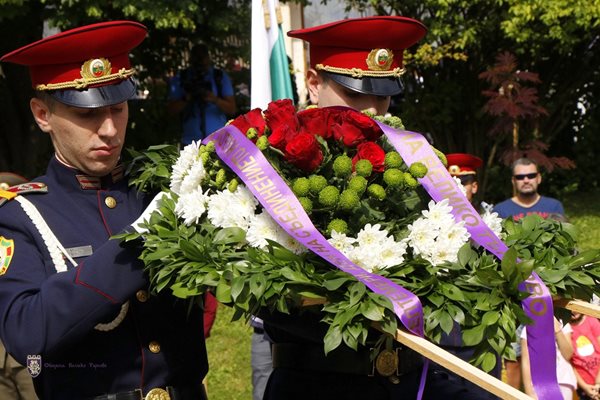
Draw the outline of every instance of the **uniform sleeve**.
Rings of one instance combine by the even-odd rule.
[[[181,79],[180,74],[173,76],[169,81],[169,87],[168,100],[182,100],[185,96],[185,92],[181,84]]]
[[[222,83],[222,92],[223,96],[234,96],[234,91],[233,87],[232,82],[229,76],[226,72],[223,72]]]
[[[0,277],[0,334],[8,351],[21,363],[25,363],[28,355],[52,355],[92,331],[96,324],[110,321],[117,316],[122,304],[138,289],[146,284],[142,268],[138,259],[139,249],[122,247],[119,240],[110,240],[98,248],[76,268],[71,267],[66,271],[57,273],[49,253],[40,235],[29,219],[14,217],[23,214],[13,203],[0,209],[0,236],[3,240],[5,255],[9,246],[12,255],[9,261],[4,260],[5,270]]]

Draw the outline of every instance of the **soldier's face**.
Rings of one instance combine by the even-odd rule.
[[[389,107],[391,101],[390,96],[381,96],[362,94],[347,88],[339,84],[332,80],[324,80],[315,72],[311,78],[310,71],[307,75],[307,79],[311,101],[320,107],[339,106],[345,106],[353,108],[359,111],[367,110],[377,115],[382,115],[386,113]]]
[[[37,99],[33,99],[31,105],[36,121],[42,130],[50,134],[58,159],[64,163],[92,176],[103,176],[110,172],[118,162],[124,142],[128,118],[128,106],[126,102],[111,106],[88,109],[68,106],[58,102],[54,104],[51,111],[47,108],[43,102]],[[34,106],[34,100],[40,101],[41,105]]]

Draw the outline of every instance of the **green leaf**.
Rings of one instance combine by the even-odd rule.
[[[507,281],[512,281],[515,275],[515,271],[517,262],[517,253],[514,248],[510,248],[504,255],[501,262],[501,269]]]
[[[335,349],[341,344],[342,340],[342,334],[339,326],[331,326],[327,332],[324,339],[324,350],[326,355],[331,351]]]
[[[444,295],[448,298],[452,300],[459,301],[464,301],[466,300],[461,290],[456,286],[452,284],[448,283],[442,283],[441,286],[441,290]]]
[[[253,274],[250,278],[250,290],[253,295],[257,298],[260,298],[263,294],[267,285],[267,281],[264,275],[262,274]]]
[[[485,329],[485,325],[479,325],[469,329],[463,329],[463,341],[464,345],[469,346],[474,346],[481,343]]]
[[[488,311],[483,315],[482,322],[483,325],[488,326],[496,323],[500,317],[500,313],[496,311]]]
[[[231,303],[232,299],[231,292],[231,288],[227,282],[223,280],[220,280],[217,286],[216,293],[216,297],[218,301],[224,304],[228,304]]]
[[[489,372],[493,370],[496,367],[497,363],[497,356],[493,353],[488,352],[483,355],[483,358],[481,363],[481,367],[485,372]]]
[[[199,295],[201,291],[200,292],[200,287],[190,288],[183,286],[182,283],[177,283],[173,285],[172,284],[171,288],[173,295],[179,298],[185,299],[190,297]]]
[[[225,228],[218,230],[213,239],[213,244],[233,244],[242,243],[245,239],[246,235],[244,230],[240,228],[234,227]]]
[[[372,321],[381,321],[383,318],[383,310],[377,305],[370,301],[364,301],[360,309],[362,314],[367,318]]]

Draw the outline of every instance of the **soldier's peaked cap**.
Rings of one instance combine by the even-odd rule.
[[[131,78],[134,72],[129,62],[129,52],[144,40],[147,30],[145,26],[133,21],[112,21],[88,25],[65,31],[45,38],[15,50],[1,57],[0,61],[28,66],[33,87],[37,90],[46,91],[56,99],[65,104],[78,107],[91,108],[106,106],[120,103],[135,96],[135,84]]]
[[[483,160],[480,158],[470,154],[464,153],[452,153],[446,155],[448,166],[448,170],[452,176],[467,175],[476,175],[476,169],[480,168],[483,164]]]
[[[410,18],[397,16],[376,16],[342,20],[310,28],[290,31],[289,36],[307,41],[310,45],[310,59],[311,67],[323,72],[336,82],[348,88],[361,93],[384,96],[399,94],[402,90],[400,76],[404,73],[403,62],[403,52],[422,38],[428,30],[421,22]]]

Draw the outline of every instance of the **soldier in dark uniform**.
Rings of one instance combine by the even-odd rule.
[[[33,385],[32,379],[25,367],[17,362],[11,355],[7,353],[4,346],[0,341],[0,398],[8,400],[36,400],[37,398]],[[0,172],[0,190],[7,190],[13,186],[27,182],[26,178],[17,174],[9,172]]]
[[[321,321],[322,316],[316,308],[308,307],[288,314],[263,312],[259,315],[264,321],[265,330],[273,341],[273,370],[266,388],[264,400],[301,400],[361,399],[379,400],[416,399],[423,362],[420,355],[407,348],[395,348],[399,367],[391,370],[386,367],[394,364],[372,359],[371,348],[381,334],[373,330],[369,336],[367,346],[359,346],[356,352],[343,344],[325,357],[323,341],[327,326]],[[287,35],[310,42],[310,69],[307,73],[307,83],[311,102],[321,107],[334,106],[347,106],[359,110],[368,110],[379,115],[387,113],[391,96],[399,94],[403,89],[400,77],[404,71],[402,63],[403,51],[425,36],[426,28],[418,21],[403,17],[369,17],[340,21],[307,29],[291,31]],[[424,398],[451,400],[476,399],[461,382],[451,382],[431,372],[426,383]]]
[[[55,151],[45,174],[27,183],[0,192],[0,335],[10,353],[30,370],[38,396],[42,399],[205,399],[202,380],[208,369],[203,334],[202,311],[190,311],[169,295],[149,297],[147,277],[139,260],[139,245],[123,245],[120,240],[110,240],[111,236],[131,228],[151,200],[129,187],[120,159],[128,118],[127,100],[136,94],[128,53],[146,37],[146,28],[137,22],[112,21],[82,27],[51,36],[5,55],[0,60],[28,66],[36,95],[30,102],[33,117],[42,131],[50,135]]]

